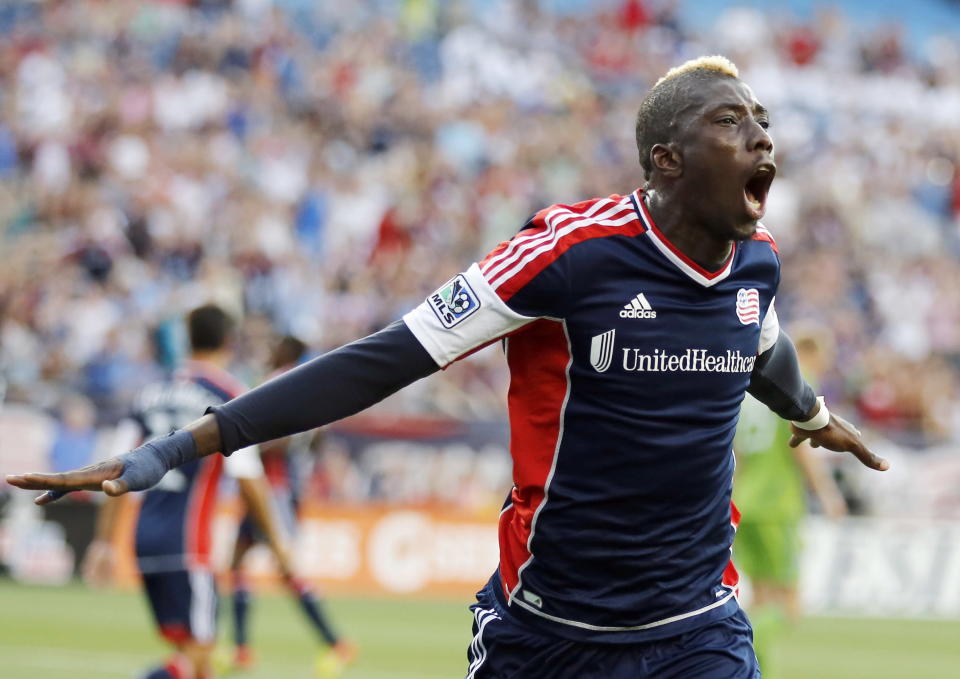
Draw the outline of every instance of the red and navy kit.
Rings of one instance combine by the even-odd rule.
[[[176,643],[192,638],[201,641],[211,641],[215,635],[217,599],[211,567],[212,521],[221,477],[224,471],[235,477],[256,477],[263,474],[256,448],[236,452],[229,458],[213,454],[169,471],[158,485],[144,493],[137,524],[135,543],[137,560],[154,616],[162,635]],[[193,421],[208,406],[223,403],[243,392],[243,385],[226,372],[208,364],[190,362],[170,380],[149,385],[136,398],[132,419],[138,423],[144,439],[156,438]]]
[[[491,583],[498,608],[543,630],[574,640],[624,642],[647,641],[678,635],[737,613],[737,575],[730,556],[738,512],[731,506],[732,443],[740,406],[759,354],[775,344],[779,331],[773,301],[779,279],[779,260],[773,239],[761,226],[753,239],[735,244],[727,261],[717,271],[707,271],[683,255],[657,228],[646,209],[642,193],[555,206],[539,211],[517,235],[439,289],[402,320],[439,366],[444,366],[502,337],[512,378],[508,395],[514,486],[500,517],[500,566]]]
[[[137,527],[136,550],[141,573],[210,567],[211,525],[224,463],[233,464],[233,458],[211,455],[189,463],[168,472],[159,484],[144,494]],[[206,364],[190,361],[169,381],[155,383],[145,388],[136,399],[133,417],[142,427],[145,440],[162,436],[193,421],[206,407],[223,403],[245,391],[242,384],[226,372]]]

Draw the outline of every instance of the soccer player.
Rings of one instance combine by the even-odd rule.
[[[743,403],[734,443],[737,460],[734,487],[734,502],[743,515],[733,544],[738,567],[750,580],[752,588],[751,621],[755,631],[755,649],[766,679],[774,679],[780,675],[776,655],[776,643],[789,623],[799,616],[797,593],[800,524],[806,512],[805,487],[809,486],[826,516],[836,520],[847,514],[846,500],[821,459],[805,443],[790,449],[791,430],[788,423],[772,414],[762,403],[748,395]],[[812,330],[793,334],[801,368],[807,377],[822,375],[829,364],[829,343]]]
[[[248,514],[241,520],[232,559],[233,609],[235,651],[233,665],[239,669],[249,668],[255,663],[250,646],[249,618],[252,599],[249,586],[243,570],[244,557],[256,543],[265,541],[265,535],[258,528],[253,516]],[[296,460],[291,459],[296,443],[293,437],[284,437],[261,445],[261,454],[273,501],[289,535],[295,534],[299,501],[299,481],[296,477]],[[318,668],[332,668],[321,672],[330,674],[351,663],[356,655],[356,646],[351,642],[341,639],[334,629],[321,602],[308,583],[300,578],[289,576],[284,580],[315,633],[329,649],[318,658]],[[277,344],[271,358],[272,378],[280,375],[298,364],[306,351],[306,345],[296,337],[284,336]]]
[[[732,444],[740,404],[747,390],[795,426],[792,444],[806,439],[835,451],[850,451],[868,467],[883,471],[889,464],[866,449],[853,426],[830,412],[800,375],[792,341],[779,328],[773,302],[780,276],[778,251],[770,233],[759,225],[775,170],[768,114],[728,60],[712,56],[691,61],[668,72],[644,97],[637,117],[636,137],[646,185],[633,193],[545,208],[534,215],[515,237],[443,285],[415,309],[385,329],[311,361],[206,414],[186,428],[114,459],[63,475],[26,474],[7,477],[14,486],[47,491],[35,501],[45,503],[72,489],[100,489],[115,495],[152,484],[168,468],[220,451],[224,452],[315,427],[356,412],[489,343],[503,340],[511,378],[508,400],[514,485],[499,516],[500,564],[474,605],[474,639],[469,648],[468,679],[519,677],[527,679],[745,678],[759,676],[748,622],[736,599],[738,576],[730,560],[737,513],[731,504]]]
[[[262,529],[287,580],[293,580],[285,549],[272,514],[262,465],[256,447],[249,447],[227,458],[215,456],[193,461],[167,472],[156,486],[145,493],[137,522],[135,543],[137,560],[147,598],[160,634],[177,649],[167,663],[146,674],[146,679],[205,679],[211,676],[210,660],[216,629],[217,598],[211,560],[211,527],[222,472],[237,479],[239,490],[252,516]],[[233,319],[219,307],[209,304],[192,310],[187,320],[191,350],[190,359],[172,380],[147,386],[137,397],[131,416],[141,440],[159,437],[191,421],[197,410],[228,401],[246,389],[225,370],[232,356]],[[98,518],[97,535],[88,552],[84,567],[86,577],[95,584],[103,581],[112,569],[112,539],[122,497],[109,499]]]

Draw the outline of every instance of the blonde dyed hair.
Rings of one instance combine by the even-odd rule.
[[[657,81],[654,86],[655,88],[662,83],[675,77],[692,71],[701,70],[714,71],[720,74],[735,78],[739,78],[739,71],[736,65],[729,59],[721,55],[712,55],[708,56],[702,56],[689,60],[682,64],[672,68]]]

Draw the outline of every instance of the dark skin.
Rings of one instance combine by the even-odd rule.
[[[747,85],[734,77],[720,77],[687,88],[685,105],[679,108],[673,121],[674,139],[652,146],[650,156],[653,169],[646,191],[647,205],[659,229],[680,251],[709,271],[722,267],[731,253],[734,242],[748,239],[755,233],[776,168],[773,162],[773,143],[767,131],[769,116]],[[24,489],[52,491],[37,497],[36,504],[46,504],[59,498],[62,490],[102,490],[113,497],[129,491],[124,481],[113,481],[121,475],[122,463],[114,458],[79,470],[56,474],[7,475],[7,483]],[[852,454],[864,465],[879,472],[889,469],[889,463],[867,449],[854,425],[832,413],[828,425],[812,432],[793,427],[792,448],[809,439],[811,446]],[[185,428],[193,434],[200,456],[219,452],[221,445],[219,428],[213,415],[206,415]],[[814,418],[820,407],[817,403],[805,419]],[[752,208],[749,199],[758,199]]]
[[[734,242],[749,239],[756,231],[759,218],[747,205],[744,190],[751,179],[758,180],[764,198],[776,171],[773,142],[768,132],[769,114],[746,84],[735,78],[721,77],[707,83],[688,86],[686,94],[688,103],[677,111],[674,120],[675,138],[668,143],[656,144],[651,148],[650,158],[653,170],[646,192],[647,205],[657,226],[672,243],[691,259],[708,270],[721,269],[730,255]],[[880,471],[888,469],[889,463],[873,453],[863,444],[858,429],[832,412],[829,425],[816,431],[805,431],[794,426],[789,446],[796,447],[806,439],[814,447],[823,447],[836,452],[850,452],[867,467]],[[821,407],[817,404],[807,415],[807,419],[814,417]]]
[[[723,266],[730,253],[733,242],[750,238],[756,231],[758,219],[747,212],[743,192],[746,182],[759,168],[766,167],[771,182],[776,170],[773,160],[773,142],[768,133],[769,117],[765,108],[757,101],[749,87],[738,79],[725,77],[687,87],[689,103],[678,111],[673,122],[676,137],[668,143],[654,144],[650,156],[653,171],[646,191],[648,207],[659,229],[685,254],[709,271]]]

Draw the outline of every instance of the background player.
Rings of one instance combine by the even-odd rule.
[[[301,481],[300,468],[304,466],[299,453],[310,454],[299,449],[304,447],[303,435],[267,441],[260,448],[267,481],[270,486],[272,500],[283,527],[289,537],[295,536]],[[249,514],[242,519],[239,527],[231,564],[231,579],[233,591],[234,641],[235,645],[234,666],[243,669],[253,665],[254,660],[250,644],[249,620],[252,596],[248,581],[243,570],[244,557],[257,542],[263,542],[266,536],[258,529],[253,517]],[[332,655],[323,652],[318,660],[318,668],[328,674],[352,662],[356,654],[356,648],[351,642],[340,639],[329,620],[322,603],[307,581],[292,576],[284,578],[284,582],[296,599],[308,622],[321,641],[328,646]],[[272,353],[269,380],[296,366],[300,362],[307,348],[305,344],[295,337],[287,335],[280,339]]]
[[[735,558],[739,569],[749,577],[752,588],[751,619],[755,632],[754,644],[765,679],[775,679],[781,675],[775,647],[788,621],[796,620],[799,614],[797,591],[800,546],[799,533],[801,520],[806,514],[806,485],[812,490],[823,513],[834,520],[847,514],[845,499],[822,459],[805,443],[791,449],[789,445],[792,433],[788,423],[772,414],[768,408],[748,394],[742,406],[734,444],[737,461],[734,488],[734,501],[742,514],[734,545]],[[816,384],[825,367],[832,364],[828,342],[811,328],[793,333],[801,367],[808,380]]]
[[[27,474],[7,477],[16,486],[54,491],[37,499],[45,504],[62,491],[87,488],[118,494],[153,483],[167,467],[312,428],[356,412],[491,342],[507,337],[514,486],[500,519],[500,567],[478,597],[469,678],[755,677],[758,673],[748,623],[735,598],[738,577],[729,559],[737,512],[731,508],[732,442],[739,406],[747,389],[781,416],[795,421],[794,443],[807,438],[832,450],[852,452],[865,466],[883,471],[890,465],[868,450],[851,424],[832,414],[799,375],[793,343],[780,329],[772,302],[780,276],[776,244],[758,224],[775,171],[766,111],[726,59],[705,57],[668,72],[643,99],[635,134],[648,184],[634,194],[553,206],[537,213],[516,236],[443,286],[400,321],[378,333],[320,357],[218,408],[180,431],[110,461],[62,475]],[[645,314],[619,314],[639,307]]]
[[[159,484],[145,493],[139,513],[135,540],[137,561],[151,610],[161,635],[175,647],[176,653],[166,664],[147,673],[146,679],[205,679],[211,676],[210,659],[216,632],[217,597],[211,556],[212,522],[222,473],[237,479],[239,491],[254,521],[260,526],[287,582],[293,580],[286,549],[274,518],[257,449],[251,446],[228,458],[212,457],[186,464],[165,474]],[[132,414],[140,440],[158,437],[190,421],[196,409],[223,403],[246,390],[226,369],[231,362],[234,321],[218,306],[208,305],[192,310],[187,319],[191,351],[189,359],[172,380],[150,385],[137,397]],[[123,497],[108,499],[98,520],[97,536],[90,548],[84,569],[89,581],[101,584],[113,570],[112,538]]]

